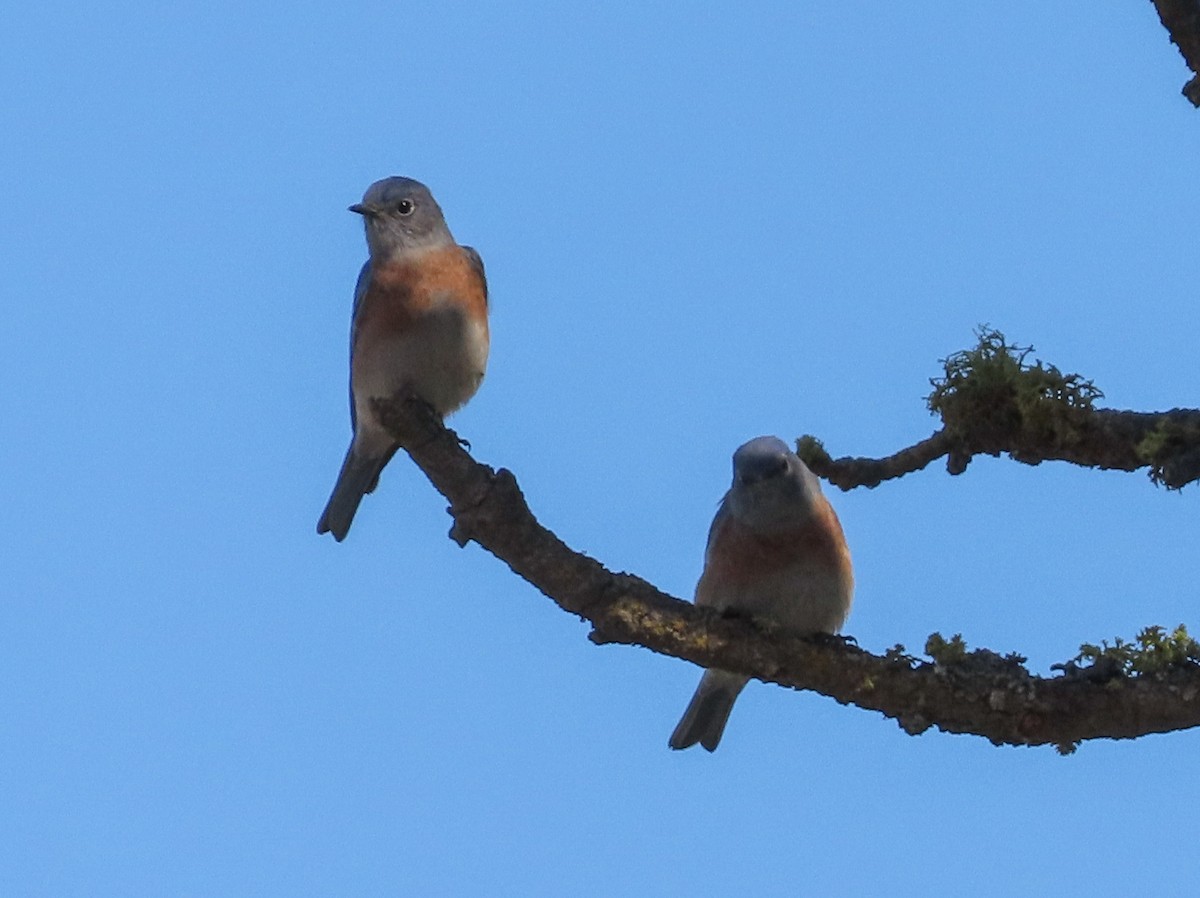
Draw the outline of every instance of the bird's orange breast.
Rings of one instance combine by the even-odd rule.
[[[365,330],[375,334],[411,332],[423,316],[436,309],[443,309],[448,305],[459,305],[465,318],[487,325],[487,288],[482,276],[459,246],[451,246],[427,252],[414,259],[389,262],[373,269],[370,283],[362,300],[356,329],[361,333]]]
[[[706,560],[705,576],[713,581],[725,583],[731,586],[799,565],[832,574],[850,576],[851,564],[842,529],[835,513],[829,503],[824,503],[809,522],[800,527],[765,535],[751,530],[731,515],[723,520],[714,534],[711,549]]]

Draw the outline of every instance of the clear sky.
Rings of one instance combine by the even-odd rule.
[[[539,518],[575,548],[689,598],[734,449],[751,436],[817,434],[834,454],[886,454],[933,431],[922,401],[940,358],[969,344],[985,321],[1059,366],[1094,378],[1113,406],[1149,410],[1197,404],[1197,151],[1200,117],[1178,93],[1188,74],[1148,3],[830,4],[311,3],[87,4],[52,2],[7,7],[0,25],[0,348],[6,369],[0,396],[0,894],[17,896],[1126,894],[1151,882],[1159,895],[1194,889],[1195,831],[1189,805],[1200,732],[1085,745],[1072,757],[931,732],[914,739],[878,715],[754,682],[740,699],[719,752],[669,752],[665,742],[697,682],[698,668],[635,648],[591,646],[586,629],[480,549],[449,542],[444,502],[404,457],[396,457],[342,545],[314,532],[348,440],[347,334],[352,286],[365,252],[360,220],[345,210],[375,178],[403,173],[430,185],[458,238],[484,255],[494,303],[492,363],[480,394],[452,422],[482,461],[514,470]],[[1199,624],[1198,497],[1155,489],[1145,476],[982,459],[956,479],[939,466],[871,491],[832,492],[855,557],[859,589],[847,630],[871,651],[960,631],[970,644],[1024,653],[1040,673],[1092,642],[1156,625]]]

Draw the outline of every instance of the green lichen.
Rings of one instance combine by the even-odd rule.
[[[1023,678],[1029,675],[1024,666],[1028,658],[1017,653],[1000,654],[986,648],[969,650],[967,644],[959,633],[948,639],[935,632],[928,637],[925,646],[925,652],[938,667],[953,668],[960,673]]]
[[[1139,457],[1151,464],[1158,459],[1168,457],[1176,453],[1185,446],[1190,444],[1194,445],[1194,434],[1189,434],[1189,430],[1164,418],[1139,441],[1136,448]],[[1188,436],[1193,437],[1190,442]]]
[[[1192,477],[1177,478],[1175,469],[1181,460],[1195,453],[1200,445],[1200,424],[1194,419],[1174,419],[1163,415],[1134,447],[1138,457],[1150,466],[1152,481],[1178,490]]]
[[[961,663],[967,658],[967,645],[960,634],[956,634],[947,641],[941,634],[935,632],[928,637],[924,650],[927,655],[933,659],[935,663],[943,665],[951,665]]]
[[[940,415],[947,429],[980,449],[1006,444],[1014,438],[1042,445],[1076,442],[1079,428],[1088,421],[1095,401],[1104,394],[1090,381],[1076,374],[1066,374],[1041,360],[1027,361],[1034,348],[1010,344],[1002,333],[983,324],[976,331],[977,347],[943,358],[944,376],[930,380],[933,390],[926,400],[932,414]]]
[[[808,467],[825,467],[831,463],[831,458],[820,440],[810,435],[804,435],[796,441],[796,454]]]
[[[1111,645],[1103,640],[1100,645],[1084,644],[1075,658],[1060,667],[1070,674],[1101,673],[1108,677],[1123,676],[1135,677],[1163,675],[1172,671],[1200,666],[1200,644],[1189,635],[1185,625],[1181,624],[1169,632],[1161,626],[1151,626],[1141,630],[1133,643],[1116,636]]]

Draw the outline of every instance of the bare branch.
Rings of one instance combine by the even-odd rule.
[[[1172,41],[1178,48],[1185,61],[1195,76],[1184,86],[1182,93],[1195,107],[1200,107],[1200,3],[1195,0],[1153,0],[1161,22],[1168,32]]]
[[[836,637],[802,638],[780,633],[751,621],[721,616],[668,595],[634,575],[612,573],[595,560],[573,551],[534,518],[512,474],[477,463],[420,401],[401,398],[375,401],[375,412],[449,502],[454,522],[450,535],[461,545],[474,540],[563,608],[591,623],[593,642],[636,645],[701,665],[720,667],[793,688],[810,690],[894,718],[912,735],[934,726],[948,732],[978,734],[997,744],[1054,745],[1066,751],[1083,739],[1128,738],[1200,725],[1200,668],[1193,664],[1175,666],[1151,677],[1067,666],[1070,674],[1047,679],[1031,675],[1017,657],[1001,657],[985,650],[966,652],[959,643],[944,643],[934,663],[919,661],[896,649],[882,656],[868,653]]]

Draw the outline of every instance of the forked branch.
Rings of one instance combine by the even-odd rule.
[[[1128,738],[1200,725],[1200,670],[1189,642],[1181,662],[1140,669],[1118,663],[1069,663],[1061,676],[1045,678],[1029,674],[1019,656],[1002,657],[984,649],[969,653],[959,640],[930,639],[931,661],[916,660],[899,647],[878,656],[836,637],[802,638],[772,631],[750,621],[723,617],[666,594],[634,575],[611,572],[594,559],[574,551],[536,520],[511,473],[476,463],[460,442],[419,401],[401,397],[376,403],[376,413],[448,501],[454,522],[450,534],[461,546],[473,539],[563,608],[592,624],[591,641],[635,645],[705,666],[716,666],[796,689],[813,690],[843,703],[883,713],[914,735],[934,726],[948,732],[980,735],[999,745],[1055,745],[1065,752],[1086,738]]]

